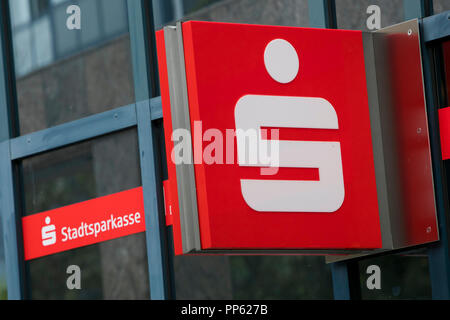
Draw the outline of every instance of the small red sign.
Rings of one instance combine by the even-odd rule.
[[[145,231],[144,209],[142,187],[133,189],[71,205],[24,217],[22,221],[25,260],[29,260],[113,239]]]

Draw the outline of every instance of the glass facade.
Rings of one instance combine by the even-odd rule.
[[[129,129],[121,132],[85,142],[23,160],[24,216],[30,215],[135,188],[141,186],[140,170],[136,129]],[[144,299],[149,298],[149,289],[145,234],[140,233],[32,260],[26,263],[26,271],[28,287],[28,298],[37,299]],[[83,290],[69,290],[66,285],[67,268],[72,265],[80,266],[83,278]]]
[[[19,0],[9,0],[17,106],[10,119],[17,117],[20,135],[31,134],[73,121],[81,119],[120,107],[135,104],[135,78],[137,70],[133,68],[137,54],[136,47],[145,48],[144,44],[133,43],[135,21],[129,18],[130,0]],[[130,189],[143,185],[142,159],[149,161],[140,150],[143,139],[138,130],[139,117],[135,124],[108,134],[95,136],[76,143],[67,143],[44,152],[13,159],[15,179],[14,192],[18,204],[16,210],[19,218]],[[331,266],[320,256],[173,256],[169,241],[167,278],[174,290],[165,298],[188,299],[243,299],[248,300],[283,299],[334,299],[333,285],[339,285]],[[23,287],[22,299],[149,299],[152,290],[149,273],[149,237],[147,231],[23,262]],[[151,6],[155,30],[181,19],[288,26],[309,27],[312,21],[310,0],[153,0]],[[418,250],[372,257],[361,257],[349,263],[355,266],[351,275],[359,285],[355,299],[429,299],[433,296],[431,272],[427,247]],[[379,14],[381,28],[404,21],[405,0],[335,0],[337,28],[368,31],[374,29],[374,14]],[[441,77],[447,84],[439,101],[440,107],[448,106],[450,49],[447,41],[440,52],[443,65]],[[0,219],[0,299],[7,299],[7,281],[3,227]],[[79,265],[82,276],[82,290],[69,290],[66,284],[70,265]],[[163,177],[166,173],[163,143],[155,143],[156,155],[151,159]],[[67,28],[68,19],[78,11],[68,9],[74,2],[80,9],[80,29]],[[369,289],[373,267],[379,268],[381,276],[380,288]],[[162,120],[158,118],[151,125],[156,141],[163,138]],[[447,1],[433,0],[434,13],[450,10]],[[153,76],[157,71],[147,66]]]
[[[445,0],[433,0],[433,7],[434,13],[439,13],[444,12],[450,10],[450,2]]]
[[[54,1],[47,0],[39,1],[40,5],[36,7],[37,0],[10,1],[17,89],[19,121],[21,135],[50,127],[134,102],[127,14],[126,0],[83,0],[77,2],[80,9],[80,29],[69,29],[66,25],[70,15],[65,12],[71,3],[64,0]]]
[[[428,258],[425,251],[419,251],[415,253],[398,255],[392,255],[374,258],[365,259],[359,262],[361,298],[369,300],[388,300],[398,299],[409,300],[416,299],[418,300],[431,299],[431,285],[429,277]],[[374,284],[371,277],[374,273],[370,266],[377,266],[380,271],[380,284],[379,289],[371,289]]]
[[[371,31],[405,21],[404,20],[403,0],[363,0],[359,1],[345,0],[336,0],[337,27],[341,29]],[[378,25],[374,19],[378,19],[379,16],[380,23]]]

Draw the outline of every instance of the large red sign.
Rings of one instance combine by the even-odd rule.
[[[142,187],[137,188],[79,203],[32,215],[22,218],[25,261],[64,251],[97,243],[137,233],[145,231],[144,209],[142,191]]]
[[[201,127],[202,131],[217,130],[226,138],[228,129],[238,130],[273,128],[279,129],[279,167],[276,175],[263,175],[260,163],[249,164],[241,161],[248,150],[240,145],[239,132],[234,139],[234,154],[238,157],[234,163],[194,163],[201,250],[240,249],[369,249],[382,248],[365,69],[362,33],[358,31],[326,30],[302,28],[199,22],[190,21],[182,24],[184,54],[191,129]],[[168,60],[164,32],[160,31],[157,36],[169,176],[169,185],[173,208],[175,249],[178,254],[183,253],[178,201],[177,174],[171,152],[175,145],[171,140],[173,110],[167,73]],[[199,151],[206,152],[211,138],[199,137],[193,132],[192,142],[194,157]]]

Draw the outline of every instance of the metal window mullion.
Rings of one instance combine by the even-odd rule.
[[[335,4],[335,0],[308,0],[309,22],[310,27],[319,28],[337,28],[336,9]]]
[[[334,0],[308,0],[309,22],[310,27],[321,28],[337,28],[336,9]],[[339,300],[349,300],[352,298],[351,293],[350,276],[355,277],[360,275],[354,275],[349,273],[350,269],[348,267],[348,263],[358,263],[356,262],[338,262],[330,264],[332,278],[334,299]]]
[[[437,102],[433,85],[435,71],[433,67],[433,50],[424,40],[424,25],[423,20],[420,20],[420,25],[423,75],[424,79],[425,96],[427,104],[427,111],[429,127],[433,174],[435,186],[436,207],[438,216],[440,240],[439,243],[429,246],[427,250],[429,266],[430,279],[433,299],[450,299],[450,268],[449,249],[448,220],[447,216],[448,210],[448,192],[446,187],[441,158],[439,136],[439,130],[437,114]],[[404,0],[404,7],[405,19],[423,18],[433,14],[433,4],[432,0]]]
[[[136,125],[136,115],[135,104],[120,107],[107,111],[69,122],[39,131],[24,135],[11,139],[11,156],[12,160],[17,160],[32,156],[59,148],[118,131],[129,128]],[[156,110],[158,107],[158,100],[150,102]]]
[[[8,300],[18,300],[23,298],[22,275],[22,260],[19,251],[19,234],[18,226],[20,221],[17,215],[16,204],[14,192],[14,183],[13,170],[9,147],[9,141],[7,140],[0,143],[0,204],[1,220],[3,235],[5,265],[7,290]]]
[[[16,207],[16,200],[13,163],[11,158],[10,147],[10,139],[19,133],[17,117],[16,108],[17,104],[16,100],[15,83],[14,63],[10,22],[10,14],[8,1],[0,1],[0,182],[0,206],[1,222],[3,233],[3,239],[7,289],[8,299],[13,300],[23,299],[22,273],[23,269],[23,262],[19,250],[21,247],[21,239],[19,231],[19,217]]]
[[[450,299],[450,274],[449,221],[448,214],[450,209],[448,201],[449,197],[448,191],[449,187],[446,181],[441,153],[439,132],[438,107],[437,93],[434,87],[437,83],[434,56],[434,46],[430,43],[425,42],[424,19],[420,21],[421,31],[421,41],[423,72],[424,82],[430,137],[430,144],[432,156],[432,164],[435,187],[436,204],[439,226],[440,241],[436,244],[431,246],[427,249],[429,266],[430,279],[432,291],[432,298],[436,300]],[[427,28],[432,27],[427,24]]]
[[[146,226],[146,237],[149,275],[150,283],[150,297],[154,300],[164,300],[170,298],[170,283],[169,252],[167,244],[167,233],[165,221],[162,181],[162,172],[161,165],[157,160],[161,158],[156,147],[156,136],[157,132],[151,119],[155,117],[152,113],[153,109],[147,101],[159,95],[159,89],[156,64],[156,52],[154,40],[154,33],[152,1],[148,0],[127,0],[128,16],[135,91],[139,146]]]

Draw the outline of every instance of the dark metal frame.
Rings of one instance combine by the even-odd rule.
[[[70,122],[26,135],[19,135],[17,113],[14,66],[8,1],[0,0],[0,78],[0,211],[5,253],[8,299],[24,299],[24,268],[20,216],[20,193],[18,188],[19,170],[18,164],[21,159],[132,127],[137,127],[144,199],[146,227],[146,238],[151,299],[172,299],[175,295],[173,287],[173,255],[170,237],[171,230],[165,224],[162,184],[164,147],[161,141],[162,112],[157,73],[152,4],[152,0],[127,0],[128,16],[136,103]],[[433,299],[450,299],[450,270],[448,224],[448,190],[443,163],[440,159],[440,148],[438,130],[434,60],[434,44],[449,35],[450,23],[447,15],[442,14],[420,20],[422,39],[424,73],[435,181],[436,195],[441,239],[439,243],[427,248],[428,252]],[[330,264],[335,299],[360,299],[358,260]],[[337,28],[335,0],[308,0],[310,26],[322,28]],[[413,18],[423,18],[432,14],[432,0],[404,0],[405,20]]]

